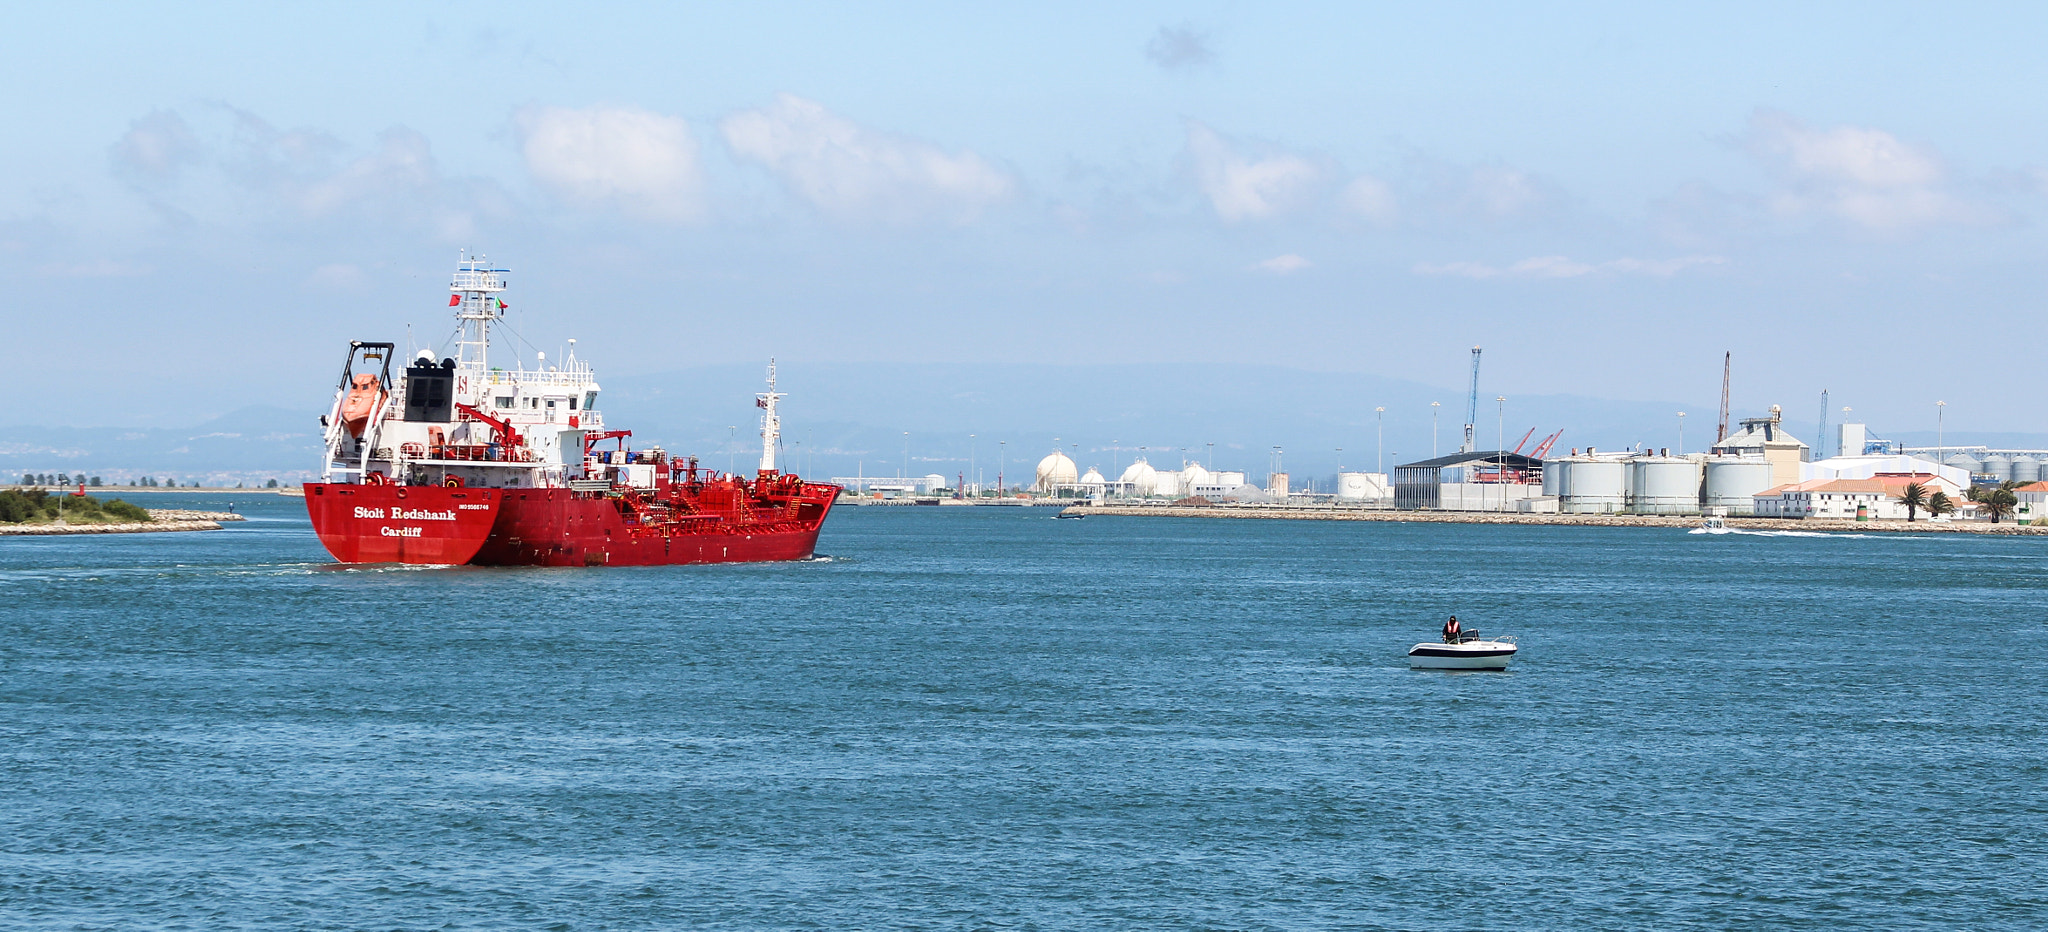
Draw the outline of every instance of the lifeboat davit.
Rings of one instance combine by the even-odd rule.
[[[370,419],[382,405],[385,394],[377,377],[372,374],[365,373],[356,375],[340,410],[340,415],[344,426],[353,437],[361,438]]]

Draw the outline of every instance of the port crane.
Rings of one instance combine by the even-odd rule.
[[[1464,436],[1459,453],[1469,453],[1475,451],[1475,428],[1477,412],[1478,390],[1478,381],[1481,358],[1481,347],[1475,346],[1471,349],[1472,365],[1468,403],[1468,414],[1464,427]]]

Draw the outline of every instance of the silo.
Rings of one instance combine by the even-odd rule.
[[[1728,457],[1706,460],[1704,475],[1704,500],[1706,506],[1732,516],[1754,515],[1754,496],[1773,487],[1771,466],[1763,460]]]
[[[1563,458],[1544,460],[1543,468],[1542,495],[1547,496],[1562,496],[1570,460]]]
[[[1984,458],[1982,471],[1992,477],[1997,481],[2002,482],[2012,479],[2012,458],[2001,454],[1991,454]]]
[[[1669,457],[1642,457],[1630,461],[1631,478],[1628,510],[1637,514],[1698,514],[1700,510],[1701,473],[1699,465],[1688,459]]]
[[[2021,484],[2028,484],[2041,480],[2041,461],[2031,456],[2023,455],[2015,455],[2012,461],[2012,481]]]
[[[1963,453],[1949,454],[1943,461],[1944,464],[1966,470],[1973,477],[1981,473],[1983,468],[1982,461],[1973,456]]]
[[[1565,513],[1592,514],[1620,513],[1625,510],[1627,503],[1629,466],[1626,462],[1617,460],[1583,460],[1574,462],[1569,470],[1567,487],[1560,502],[1560,510]]]

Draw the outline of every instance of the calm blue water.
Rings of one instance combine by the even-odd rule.
[[[601,570],[343,569],[328,565],[295,499],[235,498],[257,521],[206,534],[0,540],[0,926],[16,929],[1161,929],[2040,928],[2048,925],[2048,540],[1955,536],[1842,538],[1699,537],[1677,531],[1099,518],[1054,522],[1040,509],[840,509],[820,544],[831,559],[792,565]],[[1411,672],[1402,653],[1453,611],[1485,632],[1519,634],[1525,649],[1510,673]],[[144,503],[221,507],[223,497],[154,495]]]

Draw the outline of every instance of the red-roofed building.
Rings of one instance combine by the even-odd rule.
[[[1924,487],[1926,499],[1942,491],[1960,508],[1966,504],[1954,483],[1942,477],[1925,474],[1880,474],[1868,479],[1818,479],[1778,486],[1754,496],[1755,514],[1760,517],[1770,517],[1854,520],[1860,517],[1872,520],[1905,520],[1909,516],[1902,500],[1906,486],[1917,483]],[[1929,516],[1924,504],[1916,510],[1919,517]]]

